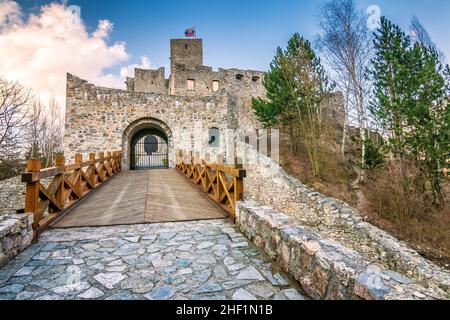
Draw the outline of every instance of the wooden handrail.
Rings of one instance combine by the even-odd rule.
[[[177,151],[177,168],[179,172],[183,174],[199,189],[207,195],[230,215],[234,222],[236,218],[236,202],[243,199],[244,195],[244,180],[247,172],[238,166],[236,166],[214,163],[208,163],[204,161],[195,161],[194,157],[191,152],[189,159],[183,158],[183,151]]]
[[[26,172],[22,176],[22,182],[26,183],[25,212],[33,214],[34,218],[34,222],[33,226],[36,236],[68,210],[121,170],[121,152],[116,151],[112,153],[108,151],[106,158],[102,152],[97,157],[93,152],[89,156],[89,161],[83,161],[83,157],[80,153],[75,155],[75,160],[73,164],[66,164],[64,156],[60,155],[56,156],[55,163],[55,167],[45,169],[41,169],[41,161],[37,159],[28,160]],[[42,183],[45,178],[49,180],[47,187]]]

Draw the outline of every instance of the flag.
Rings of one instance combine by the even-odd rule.
[[[195,28],[190,28],[186,30],[185,33],[185,37],[194,37],[196,36],[196,32]]]

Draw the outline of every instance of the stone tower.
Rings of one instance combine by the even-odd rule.
[[[184,65],[186,69],[195,69],[198,67],[203,66],[203,46],[202,39],[173,39],[170,41],[171,51],[171,72],[173,73],[175,65]]]

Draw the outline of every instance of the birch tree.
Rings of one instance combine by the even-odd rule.
[[[372,52],[372,36],[370,31],[367,27],[367,19],[362,11],[357,10],[354,0],[327,0],[319,10],[318,22],[322,32],[318,39],[318,43],[327,64],[333,72],[333,77],[338,89],[343,92],[345,100],[345,111],[346,119],[343,130],[342,147],[341,151],[344,158],[347,132],[347,126],[351,123],[356,122],[359,132],[361,155],[360,159],[362,169],[365,164],[365,144],[367,137],[368,118],[366,101],[371,91],[370,81],[367,77],[367,69],[370,64]],[[362,170],[361,179],[365,176]]]
[[[23,132],[28,122],[27,119],[28,107],[31,100],[31,92],[16,82],[8,81],[0,78],[0,158],[8,157],[19,149],[23,140]]]

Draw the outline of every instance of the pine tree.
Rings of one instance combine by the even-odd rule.
[[[383,17],[374,42],[376,53],[373,63],[372,75],[375,82],[375,99],[371,106],[371,110],[381,126],[389,136],[388,145],[393,155],[399,158],[402,166],[404,158],[412,158],[428,180],[431,187],[433,202],[437,205],[442,204],[443,198],[441,189],[443,169],[449,156],[449,143],[448,139],[449,121],[449,83],[445,76],[449,69],[448,65],[444,68],[440,62],[439,55],[435,48],[424,46],[421,42],[412,43],[410,38],[397,26]]]
[[[253,107],[257,118],[266,126],[272,126],[278,124],[288,127],[294,145],[298,144],[297,140],[302,139],[306,146],[314,174],[319,177],[321,173],[321,142],[322,134],[321,103],[326,95],[332,88],[319,59],[308,40],[295,33],[289,41],[286,50],[279,48],[264,81],[264,85],[267,92],[267,99],[253,99]]]

